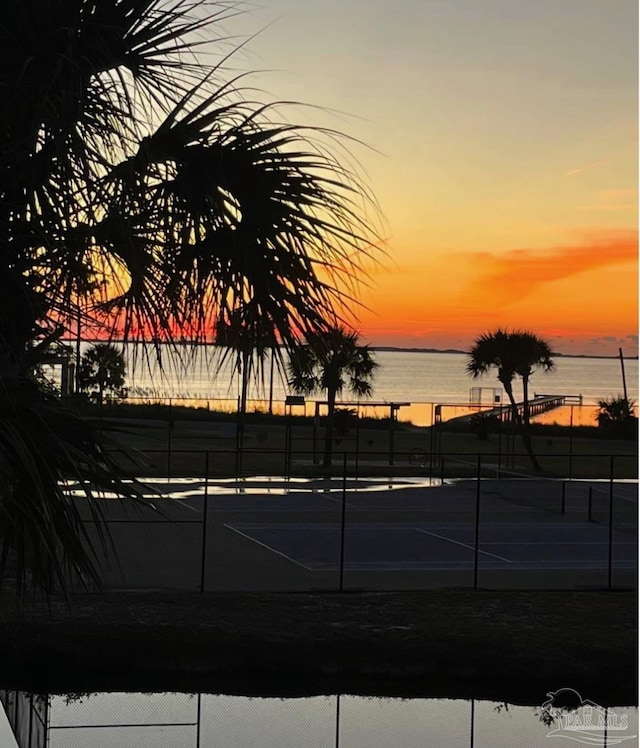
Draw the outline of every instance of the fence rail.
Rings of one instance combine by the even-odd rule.
[[[314,443],[311,449],[305,448],[310,440],[293,439],[291,434],[285,434],[283,448],[247,446],[234,438],[231,447],[219,446],[212,449],[175,448],[170,433],[165,447],[143,447],[133,451],[123,448],[113,448],[106,451],[130,476],[143,475],[166,478],[187,477],[204,475],[239,478],[259,474],[282,476],[290,478],[339,474],[343,454],[348,454],[347,469],[349,475],[367,474],[407,476],[412,475],[446,478],[467,477],[473,474],[477,452],[443,451],[445,440],[441,434],[425,447],[403,448],[402,444],[390,443],[386,449],[377,451],[371,446],[356,445],[356,450],[347,452],[334,449],[329,463],[325,463],[320,443]],[[608,462],[611,456],[594,451],[584,452],[571,450],[565,451],[536,452],[537,461],[543,466],[543,477],[566,480],[608,477]],[[528,454],[515,448],[514,442],[506,442],[500,450],[491,451],[490,446],[481,454],[484,472],[495,477],[535,477]],[[633,479],[638,477],[638,462],[636,452],[614,454],[618,478]]]
[[[153,475],[188,476],[202,469],[187,454],[198,448],[210,451],[213,472],[218,475],[283,474],[291,477],[304,476],[325,467],[327,451],[339,454],[346,451],[351,455],[349,470],[383,470],[392,468],[400,474],[416,470],[439,476],[458,465],[458,472],[465,475],[464,463],[475,453],[483,453],[485,461],[493,462],[499,475],[503,471],[531,471],[519,430],[509,420],[482,417],[492,412],[491,408],[466,405],[411,404],[425,409],[425,419],[431,426],[417,429],[396,419],[400,410],[383,403],[385,419],[366,418],[365,405],[341,409],[328,450],[326,422],[323,417],[306,413],[312,404],[314,413],[321,412],[315,403],[290,405],[284,417],[271,417],[266,413],[247,415],[189,411],[188,416],[170,404],[153,411],[150,418],[133,417],[119,406],[105,413],[102,422],[105,429],[116,425],[120,430],[118,437],[128,458],[122,461],[124,468],[134,470],[130,456],[138,455]],[[589,431],[589,438],[576,429],[586,409],[593,423],[593,406],[560,406],[569,410],[569,428],[562,430],[534,429],[532,435],[533,448],[545,474],[571,479],[594,477],[601,471],[599,455],[611,445],[595,428]],[[625,477],[637,477],[637,443],[630,439],[614,448],[625,462]],[[166,458],[157,457],[160,449],[166,450]]]
[[[479,413],[499,415],[505,420],[510,420],[510,405],[476,402],[447,402],[414,401],[400,403],[401,407],[391,412],[392,418],[426,427],[442,422],[452,421]],[[596,425],[595,413],[598,403],[585,401],[582,395],[552,394],[535,394],[530,403],[532,407],[531,416],[543,422],[556,422],[563,425]],[[146,405],[173,410],[183,407],[205,411],[237,415],[239,408],[239,397],[165,396],[139,396],[131,395],[118,402],[120,406],[135,405]],[[377,402],[363,400],[341,402],[338,406],[354,410],[359,416],[383,419],[389,418],[392,401]],[[285,399],[249,398],[245,412],[269,415],[288,415],[290,411]],[[326,400],[305,399],[296,409],[297,414],[309,417],[317,415],[319,411],[326,412]],[[519,403],[519,411],[523,411],[523,403]],[[544,416],[551,410],[551,416]]]

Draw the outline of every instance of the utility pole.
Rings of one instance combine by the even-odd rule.
[[[622,377],[624,396],[625,401],[628,405],[628,398],[626,381],[624,363],[624,359],[623,355],[622,348],[619,348],[619,355],[621,366]]]

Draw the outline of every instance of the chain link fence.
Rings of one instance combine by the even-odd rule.
[[[158,475],[144,478],[150,490],[146,503],[110,498],[98,500],[111,533],[112,546],[100,560],[108,588],[177,588],[195,590],[387,590],[459,587],[516,588],[626,588],[635,586],[637,565],[637,480],[627,478],[627,456],[599,455],[600,479],[551,478],[498,467],[493,455],[442,453],[406,473],[401,465],[389,465],[386,453],[372,463],[385,468],[375,474],[356,452],[334,453],[331,476],[314,467],[314,452],[294,454],[316,470],[305,477],[284,471],[276,476],[266,468],[276,465],[293,467],[294,461],[288,451],[255,450],[251,477],[236,468],[237,452],[198,450],[149,452]],[[96,548],[100,545],[84,498],[75,498]],[[593,456],[576,453],[573,460],[594,460]],[[170,465],[180,465],[179,476],[170,471]]]

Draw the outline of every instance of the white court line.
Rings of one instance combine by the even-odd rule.
[[[305,565],[283,553],[268,545],[255,539],[255,538],[247,534],[228,524],[224,524],[223,526],[233,531],[275,554],[276,554],[309,571],[314,571],[314,569]]]
[[[448,537],[444,536],[418,528],[413,528],[422,533],[427,534],[452,543],[462,546],[471,550],[475,551],[475,547],[455,540]],[[490,556],[509,563],[513,563],[512,560],[503,557],[486,551],[479,550],[479,553]]]

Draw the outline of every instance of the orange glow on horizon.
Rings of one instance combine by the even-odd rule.
[[[520,248],[492,253],[484,251],[424,252],[414,247],[402,248],[403,263],[392,263],[393,251],[378,264],[367,261],[359,292],[361,305],[348,320],[361,334],[363,341],[370,344],[400,347],[468,349],[479,333],[499,327],[529,329],[549,340],[554,349],[562,353],[616,355],[620,346],[629,357],[638,355],[637,321],[638,317],[638,231],[627,229],[573,233],[573,241],[541,248]],[[95,339],[108,337],[107,330],[84,326],[83,337]],[[172,329],[176,338],[189,337],[187,330]],[[132,330],[130,337],[150,337],[142,330]],[[111,331],[117,338],[123,327],[114,323]],[[202,339],[213,341],[212,333]]]
[[[373,275],[374,288],[363,293],[362,301],[366,308],[360,309],[355,323],[368,343],[380,345],[399,345],[411,347],[467,347],[480,332],[500,326],[530,329],[555,341],[554,345],[564,352],[614,355],[623,343],[629,355],[637,355],[638,299],[638,234],[633,229],[579,235],[576,242],[556,246],[491,253],[484,252],[428,253],[422,262],[389,269]]]

